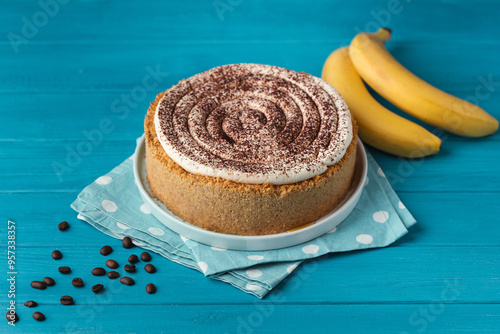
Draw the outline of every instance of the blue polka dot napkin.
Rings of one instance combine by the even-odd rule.
[[[116,238],[131,237],[136,245],[157,253],[173,261],[198,271],[208,277],[226,282],[245,292],[262,298],[305,260],[318,257],[330,253],[387,246],[405,234],[409,228],[416,222],[391,187],[384,174],[368,151],[368,175],[362,195],[356,207],[346,220],[326,234],[306,243],[283,249],[267,251],[235,251],[211,247],[186,238],[167,228],[152,215],[148,206],[143,203],[134,181],[132,157],[126,160],[107,174],[98,178],[81,192],[71,206],[78,214],[78,218],[85,221],[102,232]]]

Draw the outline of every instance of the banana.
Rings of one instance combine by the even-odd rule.
[[[429,124],[459,135],[471,137],[481,137],[494,133],[498,128],[499,124],[497,120],[481,108],[473,104],[442,91],[417,77],[403,66],[386,50],[385,43],[391,36],[391,29],[381,28],[375,33],[359,33],[352,41],[349,48],[350,57],[357,71],[361,76],[373,89],[390,102],[407,113]]]
[[[323,67],[322,78],[336,88],[345,100],[358,126],[360,138],[368,144],[389,153],[405,157],[415,158],[435,154],[439,151],[441,143],[440,139],[422,127],[406,119],[395,114],[378,103],[369,93],[351,61],[348,48],[344,47],[336,50],[328,57]]]

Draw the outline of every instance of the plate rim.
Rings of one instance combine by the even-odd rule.
[[[325,234],[345,220],[355,207],[363,191],[367,175],[367,157],[365,149],[360,139],[357,139],[356,166],[355,174],[360,174],[358,183],[351,187],[342,204],[338,206],[328,214],[320,218],[313,224],[297,230],[265,235],[240,235],[226,234],[205,230],[178,217],[161,207],[148,191],[143,183],[147,183],[142,166],[145,162],[145,133],[136,140],[137,144],[133,159],[133,168],[135,183],[143,200],[151,209],[153,216],[169,229],[184,237],[204,244],[209,246],[233,250],[256,251],[261,251],[291,247],[312,240]],[[361,166],[361,172],[356,170]]]

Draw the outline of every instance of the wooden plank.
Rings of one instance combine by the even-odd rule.
[[[421,247],[463,247],[467,246],[490,247],[500,247],[498,236],[500,232],[499,220],[495,218],[500,197],[500,192],[492,193],[445,193],[433,192],[411,193],[402,192],[400,195],[403,202],[415,217],[418,223],[410,231],[397,245],[396,253],[400,247],[416,248]],[[17,229],[22,247],[33,246],[52,247],[56,245],[63,247],[69,247],[79,242],[80,236],[90,235],[84,242],[89,246],[100,248],[105,240],[114,240],[106,237],[97,238],[94,229],[87,224],[76,219],[76,214],[69,206],[76,197],[78,193],[52,192],[48,193],[36,192],[29,193],[0,194],[0,212],[4,213],[6,217],[19,223]],[[57,224],[64,220],[70,221],[72,228],[70,232],[62,234],[56,230]],[[0,225],[0,231],[5,232],[6,225]],[[57,235],[57,243],[53,240]]]
[[[143,126],[139,125],[126,136],[132,137],[128,140],[116,140],[108,139],[108,134],[103,135],[103,140],[98,144],[86,139],[80,131],[81,140],[63,141],[6,141],[0,142],[2,148],[0,152],[0,175],[4,176],[0,181],[0,188],[3,192],[28,191],[78,191],[101,175],[105,174],[132,154],[136,146],[134,137],[141,134]],[[485,139],[449,140],[445,142],[439,155],[419,161],[411,161],[400,159],[372,149],[376,159],[386,173],[387,177],[397,191],[454,191],[477,192],[497,192],[500,181],[500,175],[492,170],[493,166],[498,166],[500,162],[500,155],[492,153],[498,149],[497,133],[493,137]],[[488,182],[479,182],[486,177]],[[116,121],[116,129],[121,125]],[[138,123],[142,122],[137,115]]]
[[[216,66],[233,63],[247,62],[271,64],[320,76],[323,63],[329,54],[342,43],[347,44],[353,36],[347,39],[329,42],[299,41],[264,42],[224,41],[217,43],[162,42],[154,43],[114,43],[107,40],[103,43],[92,42],[80,44],[27,44],[24,52],[10,54],[9,45],[0,45],[0,53],[9,55],[0,59],[0,92],[61,93],[95,91],[130,92],[134,87],[143,85],[143,80],[148,74],[147,67],[170,73],[159,85],[163,90],[182,79]],[[498,101],[499,68],[492,65],[497,61],[496,54],[500,53],[500,43],[495,41],[479,40],[473,42],[473,47],[465,48],[462,40],[440,40],[439,45],[425,41],[396,40],[387,44],[390,50],[398,60],[419,76],[444,90],[464,98],[475,94],[475,88],[483,82],[482,77],[493,82],[490,86]],[[478,102],[485,103],[493,99],[488,96]],[[79,103],[87,99],[84,95],[79,98]],[[489,92],[481,88],[482,97]]]
[[[489,138],[483,139],[452,140],[451,137],[443,143],[442,148],[438,155],[426,158],[420,161],[416,161],[395,157],[374,149],[370,150],[381,167],[394,188],[398,191],[468,191],[472,192],[489,191],[497,192],[498,187],[486,184],[491,181],[497,185],[500,180],[500,176],[491,168],[498,164],[497,159],[498,141]],[[489,182],[482,182],[486,176]],[[498,133],[491,138],[498,138]]]
[[[12,94],[7,98],[0,99],[0,110],[16,110],[16,113],[5,113],[2,117],[3,121],[0,125],[0,140],[31,141],[59,141],[63,146],[71,140],[80,140],[89,138],[93,141],[126,140],[134,140],[144,132],[143,127],[144,117],[151,101],[155,99],[157,92],[152,90],[129,105],[121,101],[121,96],[124,92],[85,93],[55,94]],[[162,87],[159,91],[166,87]]]
[[[442,291],[453,288],[457,290],[456,303],[488,303],[499,304],[500,254],[497,247],[422,247],[391,247],[375,250],[333,254],[309,263],[281,283],[265,300],[270,301],[278,295],[286,295],[288,303],[332,304],[383,303],[423,303],[440,298]],[[113,293],[113,303],[137,305],[147,304],[252,303],[257,298],[246,294],[225,283],[204,277],[201,273],[184,267],[154,254],[154,263],[158,272],[152,275],[144,271],[142,261],[137,266],[137,273],[127,274],[122,268],[129,255],[141,253],[140,248],[126,250],[120,247],[118,242],[95,231],[81,236],[77,248],[73,246],[55,247],[62,237],[54,236],[52,247],[17,247],[16,269],[18,273],[16,283],[16,295],[19,301],[31,299],[47,303],[55,304],[60,296],[69,294],[77,300],[85,300],[93,293],[88,289],[95,284],[101,283],[110,291],[122,290],[120,284],[105,277],[91,276],[91,270],[95,267],[104,267],[105,257],[99,254],[100,247],[106,244],[111,245],[115,250],[109,257],[119,262],[121,266],[116,270],[124,275],[133,277],[137,284],[132,287],[125,287],[126,294]],[[45,290],[37,290],[30,287],[31,280],[40,280],[49,275],[57,281],[56,285]],[[86,284],[85,289],[78,289],[70,285],[73,277],[81,277]],[[157,285],[159,293],[152,296],[146,294],[145,287],[149,282]],[[49,256],[54,248],[58,248],[64,255],[63,260],[55,261]],[[70,266],[73,274],[63,275],[57,271],[58,266]],[[92,238],[102,241],[99,247],[88,246],[86,239]],[[7,292],[7,281],[1,281],[0,286]],[[7,294],[3,294],[0,299],[3,305],[7,300]],[[20,234],[19,239],[34,240]]]
[[[461,289],[457,301],[463,303],[500,303],[500,295],[492,292],[498,289],[500,261],[499,245],[496,236],[500,225],[491,221],[484,224],[469,210],[458,211],[455,205],[444,207],[411,231],[409,236],[391,247],[376,250],[340,253],[323,257],[301,269],[278,288],[290,301],[304,303],[379,303],[388,302],[395,303],[424,302],[438,298],[443,289],[452,284]],[[131,254],[140,252],[139,248],[128,250],[121,248],[119,240],[108,237],[82,222],[77,221],[68,206],[60,204],[68,194],[50,194],[48,200],[37,194],[33,195],[14,195],[2,212],[10,212],[18,227],[16,236],[17,246],[18,295],[21,300],[28,298],[44,299],[70,293],[79,298],[84,298],[89,291],[80,292],[69,286],[71,277],[81,277],[89,286],[103,281],[90,275],[92,268],[104,265],[105,258],[99,254],[99,249],[107,244],[115,248],[111,257],[122,264]],[[134,277],[138,283],[127,294],[117,298],[121,304],[165,303],[204,303],[208,301],[219,303],[250,302],[255,299],[224,283],[206,279],[198,273],[155,255],[153,260],[159,271],[152,276],[140,270]],[[33,290],[29,285],[30,281],[48,276],[52,276],[61,283],[53,288],[43,291]],[[148,297],[144,292],[144,286],[152,280],[167,293]],[[73,274],[69,277],[58,274],[57,267],[67,264],[73,268]],[[63,232],[56,230],[57,223],[66,219],[72,224],[70,230]],[[62,250],[64,259],[56,262],[49,257],[53,249]],[[438,194],[434,194],[424,203],[438,202]],[[493,205],[488,212],[482,212],[484,218],[492,217]],[[7,282],[2,280],[0,288],[6,286]],[[453,216],[447,217],[446,212],[452,212]],[[0,299],[7,299],[5,294]]]
[[[85,132],[90,133],[101,127],[101,123],[109,119],[111,123],[108,127],[111,129],[105,133],[105,140],[127,140],[134,139],[139,135],[143,125],[143,119],[151,101],[155,99],[157,93],[168,88],[171,83],[166,79],[164,83],[160,84],[154,89],[145,90],[145,94],[141,95],[127,103],[122,100],[122,95],[131,95],[131,91],[101,91],[61,93],[0,93],[0,110],[16,110],[16,112],[7,112],[3,113],[0,125],[0,140],[32,140],[36,141],[45,140],[59,140],[64,141],[85,139]],[[486,138],[465,138],[446,133],[417,121],[420,124],[439,135],[444,141],[443,150],[446,151],[448,141],[461,141],[481,145],[483,141],[500,140],[500,134],[496,134]],[[500,101],[500,89],[493,92],[488,99],[481,101],[480,105],[500,120],[500,109],[496,107]],[[391,106],[386,103],[387,106],[404,117],[416,121],[415,119]],[[466,88],[462,88],[462,91],[454,90],[455,94],[464,96]],[[141,84],[138,80],[137,85]]]
[[[42,24],[32,39],[36,41],[124,41],[193,40],[198,41],[236,40],[328,40],[340,35],[349,38],[359,30],[372,30],[381,25],[391,27],[410,39],[431,39],[438,42],[448,39],[476,40],[480,31],[482,39],[497,40],[497,30],[492,16],[495,8],[493,0],[476,1],[474,7],[458,2],[442,1],[394,2],[385,0],[369,1],[352,1],[348,7],[332,1],[324,0],[308,3],[306,7],[283,0],[263,1],[218,1],[219,6],[214,6],[214,1],[192,2],[177,1],[140,3],[128,0],[119,2],[83,1],[73,1],[61,6],[46,24]],[[9,32],[22,35],[23,15],[32,23],[35,14],[41,10],[38,2],[9,0],[4,3],[9,10],[0,12],[0,20],[4,23],[0,32],[3,37]],[[458,23],[451,29],[446,17],[452,17]],[[474,20],[470,18],[486,18]]]
[[[500,306],[493,304],[476,304],[472,305],[446,304],[436,301],[432,303],[409,305],[283,305],[279,304],[265,305],[259,303],[248,305],[150,305],[116,305],[101,302],[95,305],[55,306],[43,305],[35,309],[46,314],[47,320],[39,323],[30,318],[34,309],[23,308],[19,310],[21,320],[16,324],[16,330],[32,333],[66,333],[76,331],[80,333],[192,333],[196,332],[211,333],[274,333],[278,332],[295,333],[420,333],[478,333],[497,333],[500,325]]]

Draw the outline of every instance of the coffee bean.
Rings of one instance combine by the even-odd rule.
[[[47,286],[51,286],[55,285],[55,283],[54,279],[53,279],[49,277],[45,277],[44,276],[43,281]]]
[[[76,287],[82,287],[84,284],[83,280],[80,278],[74,278],[72,281],[72,285]]]
[[[69,227],[69,223],[65,221],[61,222],[58,226],[58,229],[62,231],[64,231],[68,229]]]
[[[134,264],[128,264],[130,265],[125,265],[124,267],[125,271],[130,272],[128,273],[132,273],[136,272],[136,268]]]
[[[41,281],[32,281],[31,283],[31,287],[42,290],[46,289],[46,283]]]
[[[101,267],[97,267],[92,270],[92,275],[97,276],[102,276],[106,274],[106,272],[104,268]]]
[[[152,294],[156,293],[156,286],[152,283],[150,283],[146,285],[146,290],[148,294]]]
[[[151,261],[151,256],[148,252],[145,252],[141,253],[141,260],[145,262],[147,262]]]
[[[154,265],[150,264],[146,264],[144,268],[146,272],[151,273],[155,273],[156,271],[156,269]]]
[[[19,321],[19,317],[18,316],[13,310],[11,310],[6,313],[6,317],[9,322],[15,322]]]
[[[70,296],[65,295],[60,298],[60,303],[64,305],[73,305],[74,303],[73,298]]]
[[[71,273],[71,268],[67,266],[61,266],[63,267],[59,267],[58,270],[59,272],[63,274],[67,274]]]
[[[62,259],[63,255],[62,254],[59,250],[54,250],[52,253],[52,257],[54,260],[58,260]]]
[[[120,280],[121,283],[126,285],[131,286],[135,284],[135,282],[132,278],[128,277],[122,277]]]
[[[131,255],[128,259],[128,260],[131,264],[135,264],[135,263],[139,262],[138,256],[134,254],[135,255]]]
[[[134,246],[130,237],[126,237],[124,238],[123,238],[122,242],[122,246],[127,249],[129,249],[133,247]]]
[[[26,301],[24,304],[25,306],[30,308],[38,306],[37,302],[36,301],[28,300],[30,301]]]
[[[113,249],[109,246],[103,246],[100,251],[100,253],[104,256],[106,256],[112,253]]]
[[[115,260],[109,259],[111,260],[107,260],[105,264],[106,264],[106,266],[112,269],[115,269],[119,267],[119,265]]]
[[[93,286],[92,287],[92,291],[95,293],[99,293],[103,290],[104,286],[101,284],[97,284]]]
[[[108,278],[111,279],[115,279],[120,277],[120,274],[118,272],[114,271],[111,271],[107,273]],[[126,266],[125,267],[126,269]]]
[[[35,320],[40,321],[44,321],[46,319],[43,313],[39,312],[34,312],[33,315],[32,315]]]

